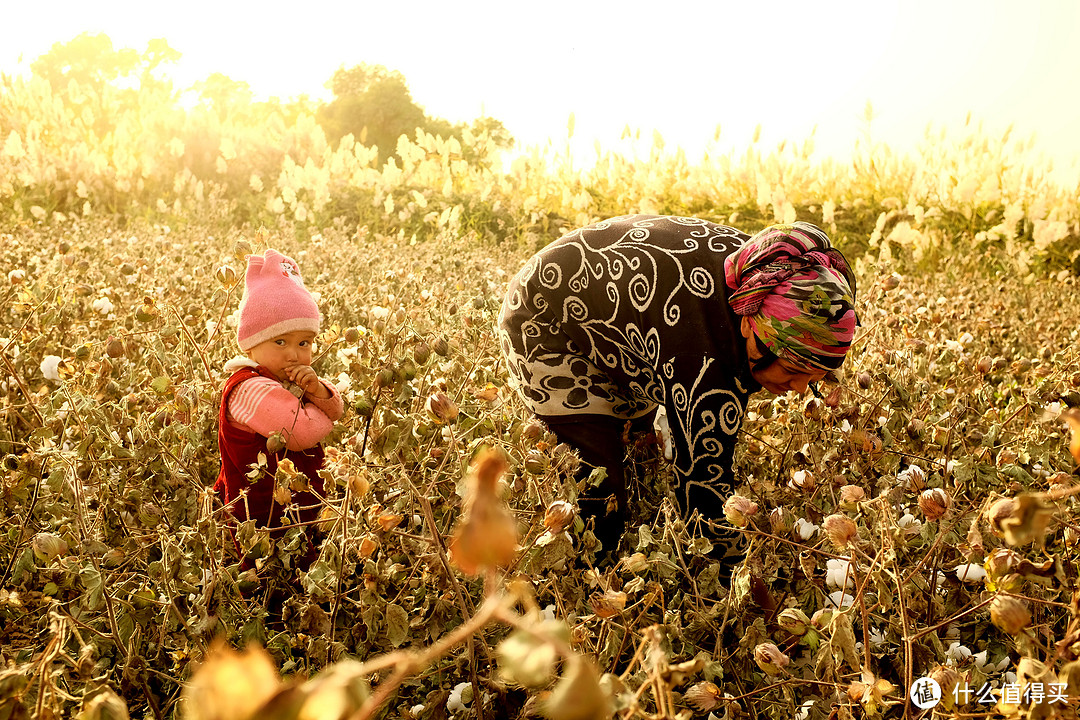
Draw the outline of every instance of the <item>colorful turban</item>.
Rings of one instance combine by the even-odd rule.
[[[833,247],[827,235],[816,226],[804,221],[787,225],[770,226],[755,235],[725,260],[725,282],[730,291],[729,305],[737,315],[748,317],[755,335],[774,355],[810,372],[835,369],[841,366],[853,339],[858,320],[854,309],[856,281],[842,253]]]

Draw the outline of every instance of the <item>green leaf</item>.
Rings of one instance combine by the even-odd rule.
[[[640,551],[646,550],[654,541],[651,533],[648,527],[644,525],[639,527],[639,541],[636,549]]]
[[[409,618],[407,613],[401,606],[392,603],[387,605],[385,614],[387,626],[387,636],[392,646],[396,648],[401,646],[408,637],[409,628],[408,623]]]
[[[103,587],[102,579],[97,569],[91,566],[86,566],[80,570],[79,575],[85,589],[84,598],[87,609],[92,611],[97,609],[102,605]]]
[[[36,568],[35,558],[32,548],[28,546],[20,556],[14,567],[13,573],[11,581],[13,585],[18,585],[35,572]]]
[[[168,394],[171,384],[171,379],[166,376],[158,376],[150,384],[151,389],[156,393],[160,395],[164,395]]]

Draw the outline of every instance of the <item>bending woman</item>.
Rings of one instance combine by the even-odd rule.
[[[510,380],[530,410],[590,465],[607,468],[607,480],[578,499],[583,516],[597,516],[597,535],[613,549],[625,527],[627,512],[624,429],[650,425],[658,405],[665,408],[671,430],[675,491],[684,517],[696,510],[707,519],[722,518],[724,501],[734,491],[733,450],[749,395],[763,388],[777,394],[792,391],[800,393],[843,363],[856,329],[855,280],[846,260],[817,226],[803,222],[769,227],[752,237],[736,229],[689,217],[634,215],[606,220],[569,233],[534,255],[510,282],[500,317],[500,344],[508,365]]]

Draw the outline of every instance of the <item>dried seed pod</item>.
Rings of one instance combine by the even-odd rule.
[[[383,368],[377,373],[372,386],[377,390],[391,385],[395,379],[395,374],[393,370],[389,368]]]
[[[777,623],[780,627],[793,635],[800,637],[804,635],[812,626],[810,618],[801,610],[797,608],[787,608],[780,613],[777,618]]]
[[[622,612],[626,605],[628,595],[624,592],[608,591],[603,593],[594,593],[589,599],[589,603],[590,607],[597,616],[604,619],[610,618],[615,616]]]
[[[236,283],[238,275],[235,269],[229,265],[225,264],[217,268],[215,272],[215,277],[222,286],[229,287]]]
[[[943,706],[948,709],[951,709],[957,698],[956,689],[963,677],[960,673],[953,668],[939,665],[929,673],[929,677],[938,683],[941,689]]]
[[[896,476],[899,482],[911,492],[921,492],[925,487],[926,473],[922,468],[916,465],[911,465]]]
[[[921,438],[926,426],[925,421],[918,418],[912,418],[906,426],[906,432],[911,440],[917,440]]]
[[[527,472],[535,475],[542,474],[547,468],[549,463],[547,455],[538,450],[534,449],[527,452],[524,459],[524,466]]]
[[[783,507],[775,507],[769,514],[769,520],[773,533],[777,535],[784,536],[793,529],[796,518],[790,511]]]
[[[622,560],[624,565],[630,572],[636,573],[640,573],[648,569],[649,565],[648,559],[642,552],[636,552]]]
[[[424,364],[431,358],[431,347],[425,342],[419,342],[413,349],[413,356],[415,361],[419,366]]]
[[[793,472],[788,484],[792,489],[807,492],[812,492],[816,486],[816,481],[813,474],[809,471],[805,470],[797,470]]]
[[[59,536],[55,534],[46,532],[38,532],[33,538],[31,542],[33,553],[38,560],[47,564],[57,557],[68,551],[68,544]]]
[[[458,417],[459,411],[457,406],[443,391],[438,391],[429,397],[427,403],[427,409],[440,423],[451,423]]]
[[[118,338],[110,335],[105,346],[106,354],[111,358],[115,359],[124,355],[125,349],[123,341]]]
[[[281,432],[271,434],[267,439],[266,446],[269,453],[276,454],[286,449],[286,442]]]
[[[833,514],[826,517],[823,521],[823,528],[831,542],[839,549],[844,549],[853,541],[858,539],[858,534],[857,527],[853,521],[845,515],[839,514]]]
[[[757,504],[747,498],[737,495],[733,495],[725,502],[724,509],[725,518],[733,525],[740,527],[746,527],[749,522],[749,517],[757,514],[758,510]]]
[[[1000,538],[1004,538],[1004,527],[1002,523],[1013,516],[1017,508],[1016,500],[1012,498],[1001,498],[992,503],[986,512],[986,517],[991,529],[994,534]]]
[[[990,609],[991,622],[1005,633],[1012,635],[1019,632],[1031,623],[1031,615],[1027,605],[1023,600],[1011,596],[999,595],[991,602]]]
[[[786,666],[790,663],[790,658],[785,654],[773,643],[762,643],[755,647],[753,655],[754,660],[760,669],[768,675],[773,676],[781,673]]]
[[[1009,573],[1001,577],[997,582],[997,588],[1003,592],[1016,593],[1020,593],[1023,587],[1025,581],[1024,576],[1018,573]]]
[[[545,528],[552,534],[557,534],[562,532],[573,523],[576,514],[573,506],[568,502],[561,500],[555,500],[547,508],[545,512],[544,523]]]
[[[842,486],[839,491],[839,498],[842,505],[849,509],[854,509],[857,504],[865,500],[866,496],[865,490],[860,486],[848,484]]]
[[[533,440],[542,436],[544,432],[544,425],[539,421],[534,419],[527,422],[522,429],[522,438],[528,440]]]
[[[949,496],[942,488],[932,488],[923,491],[919,496],[918,503],[920,509],[928,520],[937,520],[941,518],[949,508],[951,503]]]
[[[709,712],[716,708],[720,703],[722,696],[720,689],[713,682],[700,682],[690,687],[684,694],[684,699],[696,710],[700,712]]]
[[[1014,551],[1003,548],[995,548],[988,556],[983,565],[992,581],[996,581],[1005,575],[1013,571],[1013,570],[1023,558]]]

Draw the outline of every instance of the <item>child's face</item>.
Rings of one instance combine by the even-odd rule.
[[[289,368],[303,365],[311,366],[313,343],[316,334],[309,331],[292,331],[263,342],[250,349],[247,353],[248,357],[267,369],[282,381],[288,379],[285,371]]]

